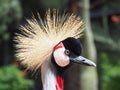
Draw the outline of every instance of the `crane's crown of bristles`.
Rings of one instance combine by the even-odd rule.
[[[23,26],[20,27],[20,33],[16,33],[15,39],[14,39],[16,43],[15,45],[16,47],[16,55],[17,59],[21,61],[21,63],[29,68],[29,69],[36,70],[41,67],[42,64],[48,60],[50,60],[51,56],[55,46],[61,41],[69,37],[79,38],[82,34],[81,34],[84,29],[83,26],[83,22],[80,17],[73,14],[67,14],[59,15],[59,12],[56,10],[51,10],[53,11],[48,10],[44,19],[43,21],[41,18],[39,13],[38,16],[38,21],[33,15],[32,19],[27,19],[27,25]]]

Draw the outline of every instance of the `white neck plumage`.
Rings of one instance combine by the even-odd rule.
[[[48,60],[42,65],[41,70],[41,77],[43,86],[43,90],[56,90],[56,72],[51,62],[51,60]]]

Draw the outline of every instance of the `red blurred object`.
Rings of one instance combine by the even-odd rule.
[[[119,22],[119,17],[115,15],[112,15],[111,17],[111,21],[117,23]]]
[[[64,85],[63,87],[64,84],[64,81],[62,77],[58,75],[57,74],[56,81],[56,90],[63,90]]]
[[[14,61],[14,65],[18,67],[19,66],[19,62],[18,61]]]
[[[22,70],[22,74],[25,75],[27,74],[27,70],[25,69],[26,70]]]

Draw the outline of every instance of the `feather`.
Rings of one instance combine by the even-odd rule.
[[[36,70],[41,67],[42,64],[48,60],[50,60],[54,47],[61,41],[69,37],[72,37],[77,38],[81,36],[84,28],[83,27],[83,21],[77,16],[73,14],[63,14],[61,17],[58,13],[58,10],[54,9],[53,11],[48,10],[46,13],[46,15],[44,21],[41,18],[39,13],[38,16],[39,20],[36,20],[34,16],[33,15],[32,19],[27,19],[27,22],[28,24],[24,26],[21,26],[20,29],[21,33],[17,33],[14,39],[16,43],[15,45],[17,50],[16,51],[16,57],[20,60],[22,64],[27,66],[29,69]]]

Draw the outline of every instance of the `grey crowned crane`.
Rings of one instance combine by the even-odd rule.
[[[39,14],[38,16],[39,20],[38,22],[33,16],[31,20],[27,20],[28,24],[29,25],[23,26],[21,26],[20,31],[20,33],[17,33],[15,37],[17,51],[16,49],[16,56],[21,62],[21,64],[25,65],[27,68],[36,72],[36,70],[41,70],[41,76],[43,88],[43,90],[63,90],[64,88],[64,80],[63,76],[65,69],[72,65],[70,64],[73,63],[77,63],[90,66],[97,66],[93,62],[81,56],[80,57],[82,50],[81,42],[76,38],[78,38],[83,34],[81,34],[84,28],[83,27],[83,23],[80,17],[76,16],[72,14],[65,14],[61,16],[59,14],[57,10],[53,10],[52,12],[49,10],[48,10],[45,17],[44,22],[41,18]]]

